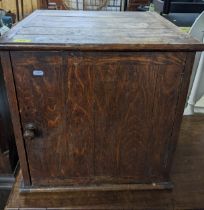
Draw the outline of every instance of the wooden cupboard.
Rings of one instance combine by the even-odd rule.
[[[173,188],[169,177],[174,152],[176,145],[195,52],[204,49],[203,45],[180,31],[157,14],[149,12],[142,13],[89,12],[69,11],[37,11],[20,23],[2,39],[0,45],[4,74],[12,115],[13,124],[20,158],[20,162],[24,180],[21,187],[23,192],[58,190],[116,190],[139,189],[162,189]],[[53,28],[49,27],[52,21]]]

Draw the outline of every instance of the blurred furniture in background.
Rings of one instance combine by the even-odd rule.
[[[16,15],[13,13],[10,12],[12,11],[7,12],[4,10],[0,8],[0,26],[1,28],[3,24],[4,25],[8,27],[9,28],[11,28],[13,24],[14,24],[16,19]]]
[[[124,0],[94,0],[96,1],[90,0],[64,0],[64,3],[67,9],[72,10],[95,10],[112,11],[124,11]]]
[[[48,9],[57,9],[64,10],[68,9],[66,5],[65,1],[61,0],[48,0]]]
[[[42,4],[40,5],[43,5],[43,1],[44,2],[44,6],[41,6],[38,7],[51,9],[68,10],[93,10],[116,11],[125,11],[123,10],[132,11],[136,11],[140,5],[149,5],[149,0],[94,0],[96,1],[90,0],[45,0],[41,0]]]
[[[47,9],[48,7],[48,0],[37,0],[37,7],[40,9]]]
[[[194,110],[196,102],[204,95],[204,52],[198,52],[196,55],[192,73],[190,85],[189,89],[187,105],[184,112],[184,115],[190,115],[194,114]],[[196,20],[191,29],[189,33],[196,39],[202,42],[204,42],[204,11]]]
[[[162,14],[177,13],[201,13],[204,9],[204,1],[200,0],[153,0],[153,2],[155,6],[155,10],[160,13]]]
[[[164,17],[176,25],[176,26],[181,27],[188,27],[190,29],[191,25],[192,26],[196,19],[200,14],[201,13],[171,13],[167,14],[162,14],[163,18]]]
[[[138,10],[138,7],[142,5],[149,5],[150,1],[148,0],[127,0],[126,6],[127,4],[126,9],[128,11],[134,11]]]
[[[17,21],[18,21],[22,19],[27,16],[35,10],[38,9],[47,9],[47,1],[49,0],[31,0],[27,1],[19,0],[0,0],[0,8],[1,8],[7,11],[11,11],[11,12],[16,14],[16,17]]]

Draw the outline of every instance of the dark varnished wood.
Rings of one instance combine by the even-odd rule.
[[[68,193],[68,192],[28,194],[19,194],[19,187],[21,178],[19,177],[8,202],[6,210],[17,209],[86,209],[124,209],[128,210],[132,209],[169,210],[203,209],[204,203],[204,179],[203,181],[204,172],[203,168],[204,162],[203,152],[204,142],[204,136],[203,132],[204,126],[204,115],[196,115],[194,116],[184,117],[181,128],[181,131],[177,149],[175,155],[175,159],[171,176],[174,183],[174,187],[173,191],[144,191],[100,192],[74,192]]]
[[[56,175],[60,168],[58,168],[58,162],[64,154],[62,154],[57,150],[62,146],[60,140],[63,139],[63,134],[64,124],[62,119],[63,111],[59,110],[62,106],[63,102],[63,96],[61,87],[63,84],[62,80],[63,76],[61,75],[62,59],[60,55],[49,53],[45,54],[39,53],[38,54],[32,53],[26,55],[26,53],[11,53],[11,57],[14,70],[14,76],[20,112],[21,113],[21,120],[23,129],[25,129],[26,124],[30,123],[34,123],[38,130],[38,134],[35,139],[25,141],[26,150],[28,158],[30,175],[32,183],[35,184],[35,180],[42,179],[48,177],[52,177],[52,173]],[[33,69],[43,70],[46,76],[45,80],[43,77],[36,78],[32,76],[32,71]],[[62,124],[58,130],[59,123],[63,123]],[[25,59],[29,62],[24,63]],[[48,131],[52,129],[52,133]]]
[[[166,112],[170,111],[165,107],[169,104],[166,99],[170,95],[160,97],[156,91],[162,86],[166,92],[174,95],[174,102],[171,96],[171,104],[175,105],[170,109],[174,110],[177,102],[177,92],[178,86],[176,86],[175,79],[171,80],[175,85],[167,84],[167,78],[162,85],[160,79],[164,73],[169,77],[174,73],[173,77],[177,79],[179,86],[180,80],[182,63],[185,59],[185,54],[178,54],[177,59],[169,53],[162,55],[160,54],[154,55],[150,53],[144,53],[141,57],[139,53],[132,56],[119,56],[115,58],[108,55],[112,59],[98,58],[103,62],[102,69],[97,65],[97,70],[95,85],[96,90],[95,109],[96,114],[95,121],[96,142],[95,147],[96,155],[96,174],[100,175],[109,172],[109,176],[129,177],[126,181],[136,183],[138,179],[141,182],[151,182],[151,174],[148,170],[151,164],[147,162],[147,158],[148,154],[147,149],[150,142],[156,140],[161,143],[164,139],[161,133],[162,129],[158,122],[152,122],[152,110],[156,108],[157,98],[161,112],[162,107]],[[157,162],[160,166],[162,165],[158,160],[154,160],[150,154],[153,168]],[[168,115],[174,119],[173,112]],[[166,126],[167,130],[172,126],[171,124]],[[174,90],[169,89],[167,85],[171,86]],[[153,127],[155,133],[150,133]],[[165,138],[169,137],[165,133]],[[168,70],[167,65],[171,66]],[[117,63],[114,66],[113,61]],[[164,152],[164,148],[160,149]],[[175,74],[172,69],[177,73]],[[161,120],[167,120],[163,118]]]
[[[0,52],[1,59],[1,63],[4,73],[5,85],[6,85],[8,100],[9,105],[11,114],[13,127],[15,136],[16,143],[19,155],[20,163],[21,167],[24,168],[23,173],[25,183],[29,185],[30,183],[30,178],[29,171],[27,163],[27,157],[22,137],[20,120],[19,115],[18,105],[17,102],[15,88],[13,78],[13,74],[12,69],[9,52]]]
[[[84,183],[88,183],[94,175],[94,159],[93,161],[94,153],[94,112],[93,108],[94,104],[93,75],[93,69],[90,65],[86,65],[81,57],[73,56],[73,52],[67,56],[67,54],[65,55],[66,59],[66,72],[65,89],[67,89],[65,98],[67,102],[66,111],[68,122],[66,122],[67,130],[68,130],[66,138],[67,138],[69,143],[68,148],[69,153],[70,151],[70,166],[66,169],[65,174],[68,173],[68,176],[73,178],[76,177]]]
[[[140,184],[169,181],[163,162],[167,151],[165,147],[169,145],[174,118],[174,111],[177,104],[179,89],[186,58],[186,53],[178,53],[174,55],[170,53],[145,53],[141,55],[137,53],[71,53],[49,52],[12,52],[11,57],[23,131],[28,123],[33,123],[37,128],[38,132],[34,139],[25,139],[26,150],[31,178],[32,186],[59,186],[102,183],[107,184]],[[31,72],[36,69],[44,70],[44,77],[33,77]],[[166,122],[165,128],[161,126]],[[159,115],[163,109],[164,113]]]
[[[195,51],[203,49],[203,45],[186,35],[179,32],[177,28],[153,13],[129,13],[79,12],[37,11],[17,26],[2,39],[1,54],[4,59],[3,66],[12,115],[24,181],[21,186],[21,191],[27,192],[56,190],[57,191],[91,191],[95,190],[104,191],[123,191],[130,189],[162,189],[172,187],[169,176],[174,152],[176,145]],[[33,75],[36,70],[42,75]]]
[[[95,101],[95,137],[96,141],[95,146],[95,152],[96,156],[95,165],[96,165],[95,172],[98,176],[104,175],[116,177],[126,177],[128,182],[148,181],[147,180],[143,180],[145,176],[145,156],[147,143],[149,139],[149,125],[148,120],[151,114],[153,103],[153,93],[145,91],[148,89],[154,90],[156,83],[155,77],[157,73],[154,69],[154,63],[152,63],[152,67],[150,71],[147,70],[149,64],[148,60],[151,61],[151,55],[147,54],[141,58],[138,53],[133,56],[122,56],[114,57],[109,55],[97,58],[100,63],[94,68],[96,72],[95,77],[95,92],[96,96]],[[141,119],[147,125],[144,127],[142,126]],[[140,92],[137,91],[141,88]]]
[[[19,189],[20,193],[24,194],[31,193],[47,193],[56,192],[60,193],[73,192],[83,192],[87,193],[92,192],[104,192],[125,191],[139,191],[150,190],[148,191],[155,190],[172,190],[174,186],[172,182],[168,181],[169,182],[160,182],[156,183],[156,182],[149,184],[151,183],[124,184],[101,184],[95,185],[97,184],[81,185],[71,185],[63,186],[55,187],[57,186],[43,187],[44,186],[36,187],[35,186],[29,187],[25,186],[22,177]]]
[[[177,63],[171,64],[167,64],[162,68],[158,66],[157,85],[155,88],[154,99],[151,121],[152,125],[150,135],[150,139],[148,147],[147,160],[147,164],[146,168],[148,172],[147,172],[152,179],[168,179],[167,167],[170,167],[167,162],[170,158],[168,157],[169,153],[168,147],[172,144],[172,132],[174,123],[177,119],[175,117],[175,110],[177,106],[179,95],[181,94],[180,90],[182,82],[184,71],[186,74],[184,65],[186,57],[186,54],[184,58],[180,60],[180,67]]]
[[[191,76],[192,69],[193,67],[193,63],[195,55],[192,53],[188,53],[186,58],[184,70],[183,71],[183,75],[181,79],[182,81],[180,85],[180,91],[179,95],[175,112],[175,117],[171,135],[171,143],[167,144],[167,152],[166,157],[167,157],[165,161],[166,161],[166,173],[169,174],[170,172],[173,159],[174,152],[175,152],[178,139],[179,135],[180,127],[181,125],[184,108],[183,107],[185,106],[186,98],[188,92],[188,88]]]
[[[125,51],[150,51],[152,50],[167,51],[171,50],[176,51],[181,51],[203,50],[203,45],[193,39],[187,34],[183,33],[177,28],[166,20],[155,13],[149,12],[142,13],[136,12],[109,12],[99,11],[95,12],[79,11],[37,11],[28,17],[15,27],[0,40],[0,48],[6,50],[12,49],[19,50],[45,50],[49,49],[56,50],[84,50],[88,51],[92,50],[105,51],[120,51],[118,50]]]

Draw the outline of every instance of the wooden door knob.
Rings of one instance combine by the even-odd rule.
[[[31,140],[35,138],[35,136],[37,129],[36,125],[32,123],[29,123],[24,126],[24,131],[23,136],[25,140]]]

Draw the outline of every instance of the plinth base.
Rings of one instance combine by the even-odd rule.
[[[40,192],[38,193],[61,192],[91,192],[89,191],[95,192],[102,191],[106,192],[117,191],[123,191],[142,190],[168,190],[173,189],[173,185],[172,182],[148,183],[150,184],[104,184],[98,185],[78,186],[72,186],[52,187],[25,187],[23,183],[23,181],[21,181],[20,188],[20,193],[35,193]]]

